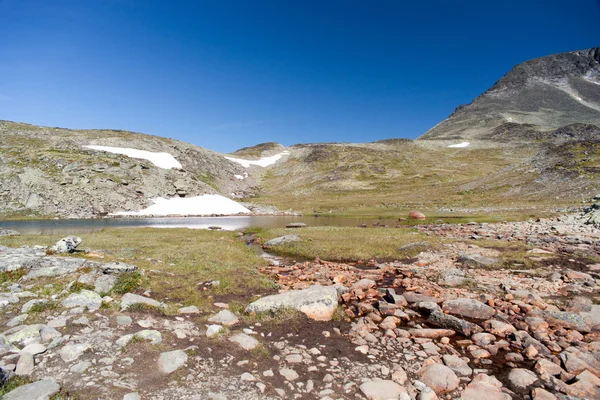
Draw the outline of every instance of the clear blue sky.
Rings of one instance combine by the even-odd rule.
[[[460,104],[469,102],[519,62],[548,54],[600,46],[600,0],[466,1],[240,0],[191,1],[137,0],[0,0],[0,118],[37,124],[73,128],[105,128],[124,129],[175,138],[224,152],[266,141],[277,141],[286,145],[309,142],[332,141],[363,142],[395,137],[415,138],[446,117]]]

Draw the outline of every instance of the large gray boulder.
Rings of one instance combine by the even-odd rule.
[[[84,307],[92,311],[98,310],[102,304],[102,299],[98,293],[88,290],[84,289],[77,293],[73,293],[69,295],[66,299],[62,301],[62,306],[69,308],[80,307]]]
[[[4,395],[1,400],[46,400],[60,391],[60,387],[54,379],[45,379],[29,384],[21,386]]]
[[[298,235],[294,234],[289,234],[291,235],[287,235],[271,239],[264,243],[264,246],[268,247],[282,245],[293,242],[300,241],[302,240]]]
[[[124,310],[135,304],[142,304],[153,307],[162,308],[164,307],[164,304],[159,302],[156,300],[135,294],[131,293],[127,293],[122,297],[121,304],[121,310]]]
[[[75,236],[69,236],[60,240],[48,250],[52,253],[56,253],[60,254],[65,253],[70,253],[74,252],[77,247],[82,243],[82,238]]]
[[[279,294],[264,297],[248,305],[245,312],[266,312],[289,308],[300,311],[307,315],[310,319],[325,321],[331,320],[334,313],[338,306],[338,297],[337,290],[331,286],[317,286],[315,285],[303,290],[294,290]]]
[[[176,350],[174,351],[164,352],[160,354],[158,361],[158,366],[160,371],[165,374],[169,374],[173,372],[181,367],[187,362],[188,358],[187,354],[182,350]]]

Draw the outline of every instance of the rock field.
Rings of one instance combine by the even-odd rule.
[[[488,224],[422,225],[417,228],[433,238],[444,239],[440,247],[417,243],[424,250],[414,258],[381,263],[371,259],[352,264],[315,260],[298,263],[274,256],[262,272],[277,282],[282,294],[264,297],[248,305],[245,311],[230,310],[228,303],[215,303],[210,314],[192,306],[165,313],[172,305],[148,292],[109,294],[121,274],[138,270],[136,266],[123,263],[104,263],[70,254],[81,241],[78,237],[66,238],[50,251],[43,246],[14,248],[0,246],[0,270],[4,276],[0,296],[3,330],[0,340],[0,364],[4,381],[13,374],[31,381],[6,394],[3,399],[83,398],[88,399],[371,399],[376,400],[487,399],[600,399],[600,231],[579,214],[535,221]],[[293,308],[303,313],[285,323],[262,322],[255,314]],[[504,247],[515,243],[528,245],[522,261],[508,262],[501,257]],[[65,277],[65,289],[42,284],[46,277]]]

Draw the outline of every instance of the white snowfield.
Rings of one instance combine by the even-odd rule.
[[[455,144],[447,146],[449,148],[464,148],[469,146],[470,144],[470,142],[461,142],[463,143]]]
[[[231,161],[236,162],[240,164],[246,168],[248,168],[252,165],[264,167],[274,164],[285,155],[289,155],[289,151],[282,151],[284,152],[268,157],[264,157],[258,160],[247,160],[236,158],[226,156],[225,158]]]
[[[182,165],[171,154],[163,152],[153,152],[128,148],[114,147],[106,146],[88,145],[83,147],[85,148],[117,154],[125,155],[132,158],[143,159],[148,160],[156,166],[163,169],[182,168]]]
[[[134,216],[153,216],[186,215],[194,216],[205,215],[222,215],[251,214],[250,210],[238,203],[228,198],[218,195],[205,194],[204,195],[187,198],[158,198],[153,200],[154,204],[145,209],[137,211],[124,211],[115,213],[111,215]]]

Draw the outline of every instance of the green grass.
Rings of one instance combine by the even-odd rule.
[[[77,293],[81,291],[82,290],[89,290],[93,291],[95,287],[89,284],[78,282],[76,280],[76,282],[72,284],[69,288],[69,292],[72,293]]]
[[[0,272],[0,284],[8,282],[15,282],[28,273],[28,269],[22,268],[17,270],[11,271],[4,271]]]
[[[150,291],[152,298],[170,303],[179,303],[183,305],[195,305],[202,309],[210,308],[214,300],[209,296],[228,295],[238,295],[245,297],[274,290],[275,284],[259,272],[259,268],[267,263],[232,232],[183,229],[167,229],[138,228],[134,229],[112,229],[81,235],[85,247],[107,251],[102,262],[120,261],[132,264],[146,271],[146,278],[139,273],[122,274],[113,293],[117,294],[142,289]],[[8,237],[0,237],[0,244],[12,247],[27,245],[51,245],[60,239],[63,235],[23,235]],[[201,283],[219,279],[221,284],[209,290],[202,290]],[[70,257],[85,257],[85,254],[75,254]]]
[[[115,284],[112,290],[112,293],[119,294],[123,294],[136,291],[136,290],[148,285],[148,279],[143,277],[139,272],[131,272],[127,273],[123,273],[119,275]]]
[[[58,308],[58,304],[54,302],[47,302],[43,303],[36,303],[30,308],[29,313],[42,313],[48,311],[54,310]]]
[[[269,250],[280,255],[309,259],[319,258],[331,261],[347,261],[368,260],[372,258],[382,260],[401,259],[414,256],[422,250],[417,248],[400,251],[400,247],[410,243],[426,241],[432,246],[436,246],[438,242],[437,238],[427,236],[409,228],[371,228],[367,229],[352,227],[310,227],[292,231],[301,237],[302,241],[294,242],[279,246],[275,246]],[[280,236],[291,233],[291,229],[276,229],[266,231],[258,235],[265,241]]]

